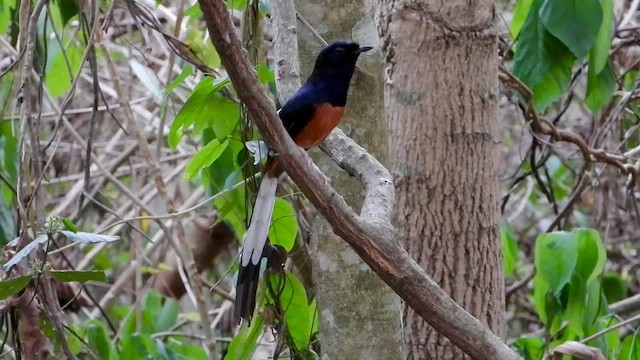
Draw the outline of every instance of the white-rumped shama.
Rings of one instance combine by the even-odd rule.
[[[305,83],[279,111],[279,116],[285,128],[296,144],[306,150],[322,142],[342,119],[346,103],[349,84],[355,69],[356,61],[361,53],[371,50],[371,46],[361,46],[355,42],[339,41],[326,46],[318,56],[313,71]],[[250,322],[255,306],[260,267],[260,261],[264,256],[270,260],[281,256],[273,246],[267,244],[267,237],[276,196],[277,185],[283,171],[278,165],[277,156],[272,156],[267,160],[253,210],[250,224],[244,238],[236,289],[235,317],[238,322],[242,319]]]

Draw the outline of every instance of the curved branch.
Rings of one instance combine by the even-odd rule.
[[[280,162],[288,174],[331,225],[335,233],[347,241],[363,260],[412,308],[431,325],[450,339],[457,346],[475,359],[519,359],[518,355],[500,339],[450,298],[401,247],[399,235],[388,221],[388,216],[371,216],[372,209],[381,204],[391,207],[393,188],[390,176],[384,180],[384,173],[389,174],[381,166],[370,173],[362,157],[356,156],[357,147],[345,151],[353,154],[334,154],[336,158],[341,155],[365,184],[368,193],[362,215],[357,215],[330,185],[328,179],[315,165],[307,154],[296,145],[286,132],[277,115],[273,104],[262,85],[257,81],[255,72],[249,64],[235,33],[224,2],[219,0],[198,0],[213,43],[240,99],[244,102],[266,143],[279,154]]]

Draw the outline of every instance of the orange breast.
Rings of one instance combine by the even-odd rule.
[[[305,149],[308,149],[316,145],[326,138],[332,130],[336,127],[343,117],[344,111],[344,107],[333,106],[327,103],[325,103],[317,107],[314,114],[302,131],[295,136],[294,140],[297,145]]]

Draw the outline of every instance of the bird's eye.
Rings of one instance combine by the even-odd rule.
[[[335,50],[337,54],[343,54],[345,52],[345,48],[341,47],[337,47],[339,48],[335,48],[337,49]]]

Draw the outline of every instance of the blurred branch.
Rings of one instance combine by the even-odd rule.
[[[571,131],[557,128],[554,124],[537,113],[533,104],[533,95],[530,89],[508,70],[504,65],[500,65],[500,72],[499,76],[503,83],[510,88],[516,91],[523,97],[526,104],[525,116],[531,123],[531,128],[535,133],[546,136],[550,136],[552,140],[571,143],[578,147],[582,155],[583,159],[586,163],[601,162],[611,165],[619,169],[622,174],[630,176],[628,184],[635,186],[637,182],[638,167],[640,167],[640,163],[633,165],[626,163],[627,159],[624,155],[616,154],[608,152],[603,149],[597,149],[589,147],[584,139],[579,135]]]
[[[331,186],[325,175],[321,173],[304,151],[296,146],[286,132],[277,115],[273,104],[262,85],[257,81],[255,72],[249,64],[234,30],[224,2],[215,0],[199,0],[200,5],[213,43],[241,99],[246,105],[267,144],[277,152],[282,165],[290,176],[332,226],[335,233],[347,241],[371,268],[431,325],[450,339],[468,354],[480,359],[519,359],[518,355],[500,339],[450,298],[401,247],[398,234],[389,222],[394,193],[393,180],[387,170],[363,149],[345,141],[342,163],[351,165],[357,178],[363,182],[367,194],[361,217],[357,215]]]

